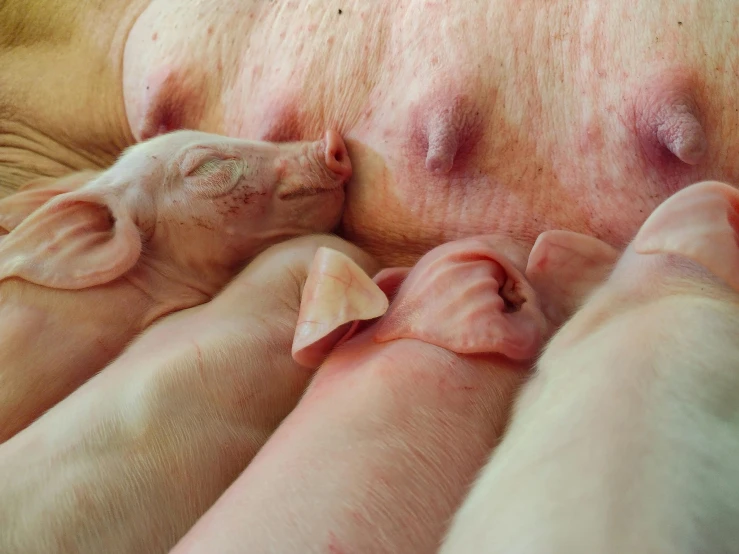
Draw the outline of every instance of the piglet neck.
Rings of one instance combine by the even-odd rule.
[[[209,283],[205,276],[201,277],[192,275],[188,272],[175,269],[165,264],[143,258],[134,268],[121,278],[122,285],[138,292],[147,299],[147,307],[143,319],[143,326],[147,327],[160,318],[170,313],[202,304],[210,300],[218,291],[218,287]]]

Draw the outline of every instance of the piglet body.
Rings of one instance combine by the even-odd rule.
[[[553,338],[540,360],[535,376],[527,383],[514,410],[510,428],[457,514],[441,553],[614,554],[630,553],[673,554],[738,552],[739,545],[739,417],[739,205],[739,193],[727,185],[708,181],[691,186],[670,198],[650,216],[606,280]],[[547,238],[542,236],[538,245],[547,249]],[[565,263],[576,263],[573,255]]]
[[[290,348],[297,319],[302,284],[316,249],[324,244],[347,253],[366,272],[376,269],[370,257],[336,237],[314,236],[295,239],[275,246],[259,256],[210,302],[167,316],[148,329],[113,363],[0,447],[0,551],[5,554],[46,553],[164,554],[233,481],[299,399],[312,374],[291,359]]]
[[[244,473],[174,550],[174,554],[251,552],[360,553],[434,552],[445,528],[472,477],[494,447],[506,423],[510,401],[547,329],[535,297],[514,266],[498,250],[493,236],[446,244],[427,254],[409,274],[407,269],[383,270],[374,280],[392,299],[387,313],[331,352],[319,370],[304,397]],[[317,329],[323,313],[331,320],[331,308],[302,305],[294,353],[301,359],[308,343],[302,325]],[[509,298],[517,308],[508,313],[503,304]],[[330,330],[325,328],[315,336],[321,338]],[[336,279],[345,284],[353,282],[343,277]]]
[[[321,141],[279,145],[235,139],[191,131],[179,131],[132,147],[107,171],[70,182],[30,188],[4,200],[0,208],[0,226],[10,233],[0,236],[0,443],[68,394],[118,354],[132,337],[163,315],[206,302],[249,260],[272,244],[291,237],[331,229],[339,220],[344,196],[343,185],[352,170],[342,139],[331,131]]]

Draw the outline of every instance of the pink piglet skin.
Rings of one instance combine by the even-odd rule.
[[[343,139],[330,129],[321,140],[281,144],[246,140],[183,129],[154,138],[127,149],[111,167],[101,172],[82,172],[58,180],[33,182],[17,193],[0,201],[0,443],[13,436],[114,359],[136,335],[165,315],[207,302],[234,277],[243,266],[268,247],[293,237],[332,230],[339,220],[345,198],[344,185],[353,170]]]
[[[505,430],[512,399],[550,328],[520,270],[525,264],[525,252],[505,257],[504,238],[485,236],[448,243],[429,252],[414,268],[381,272],[374,280],[391,297],[389,311],[330,353],[302,399],[248,468],[173,550],[174,554],[216,552],[395,553],[434,552],[468,486]]]
[[[739,509],[739,418],[739,192],[728,184],[710,181],[693,184],[667,199],[648,217],[628,247],[605,273],[605,278],[550,341],[538,361],[536,372],[519,395],[505,438],[481,472],[454,519],[440,553],[615,554],[627,553],[680,554],[737,552]],[[565,253],[569,269],[558,270],[553,256],[541,269],[540,279],[577,276],[571,267],[577,252],[606,252],[592,247],[592,240],[560,235],[549,254]],[[588,282],[597,274],[589,262],[580,276]],[[555,284],[548,291],[563,290]]]
[[[210,302],[165,317],[137,337],[120,357],[22,431],[0,446],[0,553],[23,554],[29,552],[95,554],[166,554],[248,464],[300,399],[316,368],[305,368],[292,359],[290,348],[298,314],[303,283],[315,252],[324,245],[343,252],[365,271],[373,274],[377,263],[360,249],[334,236],[312,235],[286,241],[263,252]]]

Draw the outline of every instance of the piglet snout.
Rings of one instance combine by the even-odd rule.
[[[351,177],[352,173],[352,166],[346,146],[341,136],[336,131],[328,130],[325,136],[325,159],[326,167],[345,181]]]

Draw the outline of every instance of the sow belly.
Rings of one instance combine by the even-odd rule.
[[[735,109],[735,81],[739,55],[733,32],[739,20],[739,5],[716,1],[687,6],[664,1],[574,6],[566,1],[527,4],[509,1],[465,3],[408,1],[365,4],[361,1],[256,3],[227,0],[208,10],[186,7],[185,2],[153,1],[131,29],[124,56],[124,94],[128,120],[137,139],[178,127],[193,127],[242,137],[286,141],[315,138],[328,127],[347,137],[355,167],[341,232],[389,264],[408,264],[438,243],[479,233],[504,233],[530,243],[544,229],[565,228],[594,235],[622,246],[656,205],[678,189],[700,179],[739,180],[739,114]]]

